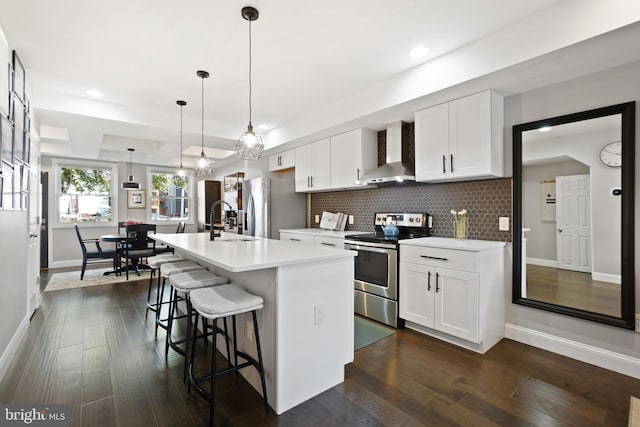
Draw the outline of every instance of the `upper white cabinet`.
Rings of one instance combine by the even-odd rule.
[[[292,149],[276,154],[269,156],[269,171],[278,171],[291,168],[295,166],[295,154],[293,149]]]
[[[295,192],[309,192],[329,189],[331,185],[330,173],[331,171],[331,140],[328,138],[295,148]]]
[[[357,129],[331,137],[331,189],[343,189],[357,187],[355,181],[361,178],[364,174],[377,167],[377,132],[367,129]]]
[[[503,98],[492,90],[479,93],[415,112],[415,172],[417,181],[433,181],[487,178],[503,176],[504,163],[503,156],[503,133],[504,113]]]

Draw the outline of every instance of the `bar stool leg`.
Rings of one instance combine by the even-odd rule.
[[[167,323],[167,330],[165,342],[165,360],[168,356],[170,344],[172,338],[171,335],[173,331],[173,322],[176,309],[177,302],[178,300],[177,291],[171,287],[170,292],[169,309],[169,313]]]
[[[216,358],[217,353],[216,346],[216,334],[215,332],[217,328],[217,319],[213,319],[212,322],[213,338],[212,343],[211,366],[211,380],[210,403],[210,418],[209,423],[210,427],[214,426],[215,400],[215,394]]]
[[[149,285],[148,290],[147,305],[145,315],[145,320],[147,320],[149,311],[152,310],[150,301],[151,297],[151,290],[153,285],[153,281],[155,274],[156,269],[151,269],[150,274]],[[156,302],[155,309],[157,310],[158,305],[157,304],[157,296],[156,298]]]
[[[256,311],[254,310],[252,313],[256,343],[257,347],[260,376],[262,385],[263,393],[263,399],[265,408],[265,412],[268,413],[268,405],[266,385],[261,347],[260,342],[257,321]]]

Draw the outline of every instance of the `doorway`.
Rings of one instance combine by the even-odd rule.
[[[44,270],[48,269],[48,226],[49,222],[48,207],[48,172],[41,172],[40,179],[40,195],[41,199],[40,203],[41,211],[40,244],[40,269]]]

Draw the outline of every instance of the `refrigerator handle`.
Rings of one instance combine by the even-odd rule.
[[[253,195],[249,195],[248,202],[247,211],[248,209],[248,220],[244,223],[248,225],[248,233],[251,237],[255,235],[255,204],[254,200]]]

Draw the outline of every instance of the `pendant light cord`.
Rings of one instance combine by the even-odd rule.
[[[252,77],[251,79],[252,71],[252,43],[251,24],[252,20],[249,18],[249,125],[252,126]]]
[[[181,116],[180,127],[180,157],[181,155],[180,168],[182,171],[183,167],[183,107],[184,106],[180,105]]]
[[[201,156],[205,157],[204,156],[204,76],[202,76],[201,79],[201,107],[202,105],[201,112]]]

